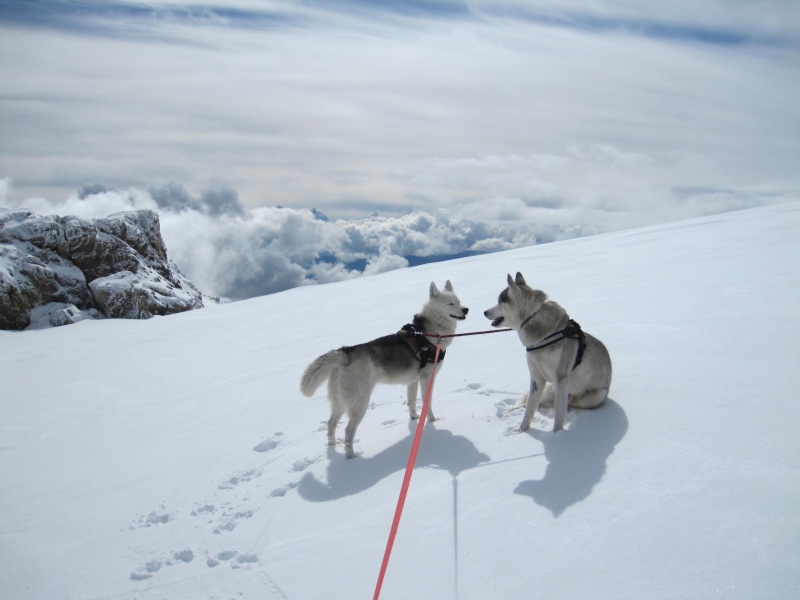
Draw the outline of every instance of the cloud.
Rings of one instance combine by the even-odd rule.
[[[101,184],[88,184],[62,202],[52,202],[38,196],[21,202],[8,202],[9,180],[0,180],[0,199],[12,208],[26,207],[38,213],[98,217],[125,210],[148,208],[159,211],[162,232],[170,257],[205,294],[237,300],[274,293],[302,285],[330,283],[444,259],[516,248],[679,218],[685,218],[798,198],[790,193],[768,196],[762,190],[697,188],[668,189],[671,165],[609,147],[575,148],[563,156],[489,156],[449,163],[447,179],[467,188],[479,177],[516,179],[520,196],[469,200],[450,207],[415,211],[399,216],[374,216],[358,219],[328,219],[318,211],[278,207],[243,208],[234,189],[216,186],[193,195],[177,182],[149,188],[149,192],[138,189],[112,190]]]
[[[466,201],[520,196],[531,157],[564,157],[573,148],[611,147],[663,163],[673,161],[671,188],[798,187],[797,97],[800,32],[797,3],[775,1],[649,3],[633,1],[544,0],[533,7],[523,0],[277,2],[68,2],[44,0],[1,4],[0,79],[13,83],[0,96],[0,176],[15,179],[14,198],[65,197],[88,182],[103,181],[110,189],[145,188],[155,181],[178,181],[189,190],[235,189],[238,197],[206,209],[223,211],[279,204],[295,208],[314,206],[336,217],[364,217],[375,211],[398,216],[419,209],[430,212]],[[478,187],[466,188],[447,178],[456,162],[478,160],[484,177],[472,177]],[[486,158],[500,157],[503,171],[493,178]],[[689,161],[704,161],[705,176],[692,171]],[[523,171],[511,177],[512,157],[519,157]],[[179,198],[153,193],[158,202],[180,202]]]

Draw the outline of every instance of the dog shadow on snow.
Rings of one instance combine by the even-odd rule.
[[[328,452],[327,484],[320,481],[310,473],[306,473],[298,483],[297,490],[300,496],[306,500],[314,502],[324,502],[338,499],[365,491],[394,472],[404,470],[407,464],[417,421],[409,422],[410,435],[372,457],[359,457],[355,459],[348,459],[331,447]],[[469,439],[444,429],[437,429],[435,421],[425,424],[425,430],[417,456],[416,467],[432,467],[448,471],[455,477],[461,472],[490,461],[490,457],[480,452]]]
[[[527,433],[543,443],[547,464],[545,474],[541,479],[522,481],[514,493],[531,497],[535,503],[547,508],[557,518],[568,508],[588,497],[595,485],[599,483],[605,473],[607,460],[628,430],[627,416],[621,406],[609,398],[604,405],[597,409],[584,411],[571,423],[566,431],[555,433],[531,429]]]

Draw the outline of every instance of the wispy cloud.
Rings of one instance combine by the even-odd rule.
[[[174,2],[132,2],[77,0],[27,0],[23,2],[0,2],[0,24],[31,29],[42,28],[73,34],[146,41],[168,40],[177,41],[182,39],[179,28],[185,27],[200,28],[235,28],[261,30],[282,27],[296,27],[305,22],[300,13],[291,10],[275,11],[262,8],[238,6],[234,4],[182,4]]]

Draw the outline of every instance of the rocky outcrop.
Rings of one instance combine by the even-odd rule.
[[[10,211],[0,208],[0,329],[23,329],[29,326],[63,325],[87,318],[148,318],[154,315],[165,315],[202,307],[202,295],[169,259],[160,231],[158,215],[149,209],[114,214],[106,218],[89,220],[71,216],[39,216],[27,210]]]

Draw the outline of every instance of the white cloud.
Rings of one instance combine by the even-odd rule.
[[[699,187],[687,176],[687,187],[671,188],[677,169],[701,173],[703,162],[660,161],[643,154],[623,152],[609,146],[575,146],[563,155],[495,155],[437,162],[429,171],[421,167],[420,174],[434,186],[440,176],[463,200],[448,207],[414,211],[400,216],[373,216],[368,218],[321,220],[311,210],[273,207],[246,209],[239,204],[236,190],[218,185],[194,195],[177,183],[151,187],[149,192],[134,188],[118,191],[90,185],[59,203],[36,197],[20,202],[5,202],[13,208],[23,206],[41,214],[71,214],[87,218],[102,217],[115,212],[145,208],[158,210],[169,255],[201,290],[210,295],[239,299],[271,293],[310,283],[326,283],[384,272],[422,262],[473,253],[492,252],[569,238],[797,199],[795,191],[776,187]],[[495,185],[518,195],[472,199],[469,190]]]

